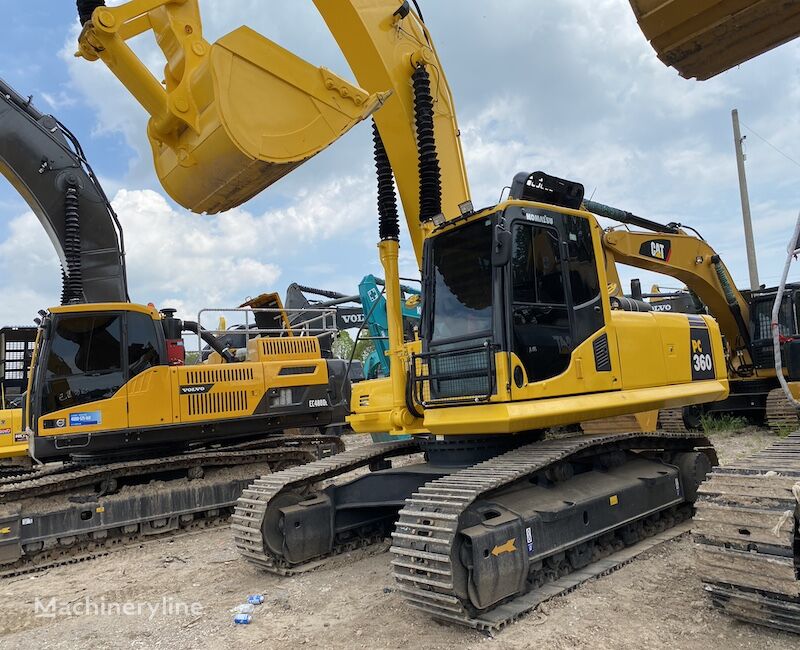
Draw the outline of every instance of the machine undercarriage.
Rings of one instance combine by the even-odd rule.
[[[409,604],[434,616],[483,629],[498,629],[540,602],[525,595],[656,534],[661,533],[690,518],[698,485],[717,459],[712,447],[704,436],[667,434],[616,434],[529,442],[524,439],[462,442],[461,464],[454,464],[441,443],[411,440],[372,445],[258,479],[242,493],[232,519],[236,545],[248,561],[271,572],[288,575],[315,567],[326,557],[392,536],[393,574]],[[392,465],[392,460],[423,452],[428,462]],[[344,482],[335,479],[367,467],[369,471]],[[503,453],[498,451],[501,445],[513,447]]]

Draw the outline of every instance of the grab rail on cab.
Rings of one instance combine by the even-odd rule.
[[[211,44],[203,39],[198,0],[134,0],[114,7],[98,6],[80,36],[78,55],[90,60],[101,59],[149,113],[148,135],[158,176],[167,193],[179,204],[195,212],[213,214],[240,205],[336,141],[341,136],[380,107],[389,93],[370,94],[323,67],[315,67],[244,25]],[[151,30],[166,59],[163,82],[159,82],[131,49],[127,40]]]
[[[685,78],[708,79],[795,38],[800,34],[800,3],[774,0],[629,0],[641,29],[663,63],[673,67]]]

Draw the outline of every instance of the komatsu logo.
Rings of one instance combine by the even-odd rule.
[[[532,222],[541,223],[547,225],[554,225],[554,218],[546,215],[526,213],[525,214],[527,220]]]
[[[308,403],[310,408],[320,408],[329,406],[327,399],[311,399]]]

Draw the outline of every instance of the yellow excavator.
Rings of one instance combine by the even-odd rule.
[[[314,459],[343,448],[339,435],[350,406],[346,361],[325,357],[316,334],[333,331],[333,315],[302,333],[292,328],[278,294],[264,294],[240,308],[257,327],[237,351],[196,322],[177,319],[173,310],[129,302],[121,230],[111,206],[74,135],[55,118],[42,112],[0,79],[0,171],[26,201],[50,237],[63,268],[62,305],[39,312],[39,328],[27,333],[21,349],[8,350],[6,327],[0,333],[5,379],[16,378],[15,393],[25,391],[24,407],[0,411],[0,575],[78,555],[85,557],[100,545],[136,539],[155,521],[160,533],[201,518],[224,519],[247,482],[268,468],[276,469]],[[211,348],[203,365],[186,365],[183,332],[195,334]],[[128,491],[121,497],[116,487],[155,478],[171,478],[157,494]],[[94,507],[66,508],[53,495],[96,500]],[[233,478],[195,481],[189,490],[180,480],[201,477],[209,474],[239,473]],[[23,388],[24,369],[31,367]],[[36,336],[31,358],[31,333]]]
[[[438,618],[486,630],[499,629],[552,595],[608,570],[683,528],[675,526],[691,516],[697,488],[717,459],[707,438],[693,433],[621,433],[544,440],[543,428],[589,419],[718,400],[729,394],[720,326],[710,317],[641,311],[636,301],[619,299],[607,273],[602,229],[583,206],[583,186],[540,172],[516,174],[508,200],[478,211],[471,203],[453,101],[445,74],[419,8],[404,0],[318,0],[314,2],[359,81],[357,86],[303,60],[244,26],[211,44],[204,40],[197,0],[135,0],[111,7],[85,2],[79,54],[89,60],[101,59],[150,114],[148,133],[159,178],[175,201],[194,211],[218,212],[240,204],[333,143],[360,120],[372,115],[378,183],[379,255],[384,268],[391,351],[390,377],[354,385],[349,422],[357,433],[385,432],[410,438],[366,446],[255,480],[238,501],[231,528],[244,559],[282,576],[310,568],[327,557],[392,535],[393,573],[408,604]],[[404,344],[398,266],[400,226],[394,187],[396,181],[423,282],[422,320],[418,339]],[[138,59],[126,41],[151,31],[166,59],[163,84]],[[424,461],[394,466],[391,461],[423,452]]]
[[[727,466],[715,468],[708,481],[701,486],[694,531],[699,574],[714,606],[738,619],[800,634],[800,433],[796,431],[760,453]],[[687,78],[707,79],[800,36],[800,3],[747,0],[705,1],[630,0],[640,26],[661,60]],[[800,393],[800,377],[791,371],[800,357],[800,341],[786,341],[775,354],[776,376],[780,381],[786,374],[787,397],[793,401],[792,409],[785,409],[785,421],[797,429],[797,398]],[[776,300],[770,316],[759,320],[771,329],[776,348],[782,337],[781,300]],[[788,253],[798,255],[796,228]],[[788,263],[784,272],[784,282],[789,269]]]

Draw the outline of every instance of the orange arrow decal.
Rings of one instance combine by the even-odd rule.
[[[515,544],[515,538],[508,539],[508,541],[501,545],[495,546],[492,551],[492,555],[498,556],[504,553],[508,553],[517,551]]]

